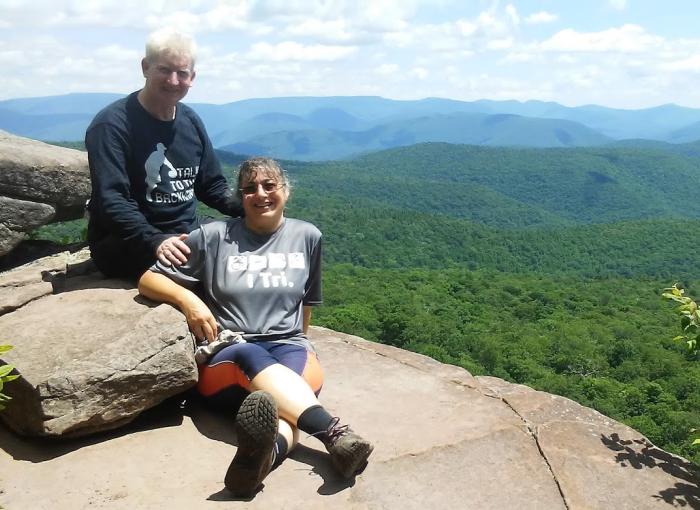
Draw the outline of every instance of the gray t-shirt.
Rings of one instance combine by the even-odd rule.
[[[166,275],[183,286],[198,292],[208,306],[221,328],[244,333],[243,337],[250,341],[303,339],[303,305],[317,305],[322,302],[321,281],[321,233],[313,224],[286,217],[281,227],[271,235],[258,235],[247,229],[243,218],[234,218],[227,221],[217,221],[206,224],[191,233],[186,242],[192,252],[187,262],[179,267],[162,265],[159,261],[150,270]]]

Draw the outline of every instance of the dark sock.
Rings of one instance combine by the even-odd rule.
[[[274,469],[279,466],[286,457],[288,452],[288,443],[286,439],[282,434],[278,433],[273,450],[273,461],[271,469]]]
[[[333,417],[320,405],[316,405],[306,409],[299,417],[297,421],[297,427],[304,432],[308,434],[316,437],[322,441],[324,441],[328,427],[333,419]]]

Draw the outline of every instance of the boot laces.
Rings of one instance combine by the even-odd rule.
[[[339,439],[349,433],[350,431],[349,425],[339,425],[340,419],[339,417],[333,417],[325,433],[325,440],[324,442],[331,446],[335,444]]]

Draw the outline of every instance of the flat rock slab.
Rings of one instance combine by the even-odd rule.
[[[215,508],[290,509],[405,509],[421,508],[498,509],[633,508],[673,508],[681,499],[669,499],[667,491],[691,482],[680,477],[669,481],[662,469],[640,467],[649,471],[638,478],[619,475],[637,469],[618,460],[630,445],[613,446],[578,429],[557,429],[560,421],[545,419],[536,424],[534,408],[545,409],[540,393],[540,406],[531,405],[533,422],[522,416],[501,395],[508,386],[520,388],[492,378],[479,378],[421,356],[321,328],[312,328],[312,336],[327,376],[321,398],[325,405],[376,444],[366,472],[350,483],[337,478],[319,441],[305,436],[290,458],[266,478],[264,489],[251,501],[232,501],[223,484],[223,475],[236,450],[231,417],[213,413],[195,402],[180,407],[172,401],[146,413],[127,428],[84,439],[61,442],[31,441],[20,439],[6,431],[0,431],[0,470],[4,492],[0,494],[0,504],[8,508],[57,509],[93,508],[126,509],[142,508],[197,509]],[[567,423],[590,428],[589,410],[578,405],[583,420],[576,421],[575,407],[568,404]],[[583,499],[563,496],[561,486],[572,492],[567,475],[578,481]],[[620,431],[620,426],[613,421],[607,430],[598,421],[592,424],[609,438]],[[650,490],[659,491],[658,498],[629,499],[635,490],[646,495]],[[603,475],[621,481],[615,492],[608,492]],[[556,449],[570,454],[576,461],[557,461]],[[670,455],[665,461],[677,467],[679,459]],[[687,508],[692,508],[692,500],[682,499]]]
[[[666,508],[670,506],[700,508],[700,482],[694,467],[686,460],[657,448],[638,432],[592,409],[584,407],[567,398],[538,391],[523,385],[512,384],[494,377],[477,377],[482,387],[503,399],[527,424],[559,485],[568,508],[614,509]]]

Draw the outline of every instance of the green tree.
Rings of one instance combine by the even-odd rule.
[[[663,297],[674,301],[680,303],[680,305],[677,310],[681,317],[681,326],[683,334],[675,337],[674,340],[684,342],[689,352],[696,358],[698,357],[698,341],[700,341],[700,311],[696,302],[691,298],[685,295],[684,289],[678,287],[675,283],[672,287],[664,289]],[[700,445],[700,438],[696,438],[693,442],[694,445]],[[691,429],[695,433],[699,429]]]

